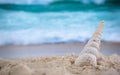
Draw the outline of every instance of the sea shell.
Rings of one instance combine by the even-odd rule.
[[[99,51],[100,47],[101,38],[102,32],[104,26],[104,22],[103,20],[100,24],[100,25],[96,30],[93,35],[85,46],[83,50],[81,52],[77,59],[75,61],[75,65],[83,66],[86,65],[91,65],[96,66],[97,62],[97,61],[100,57]]]

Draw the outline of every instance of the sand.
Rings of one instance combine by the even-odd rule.
[[[120,56],[113,54],[115,55],[108,56],[104,56],[105,58],[105,60],[101,60],[101,61],[97,63],[97,66],[91,66],[93,65],[89,66],[78,66],[74,64],[75,59],[78,57],[76,54],[73,54],[64,56],[46,57],[33,58],[17,59],[10,59],[12,60],[4,59],[0,59],[0,75],[120,75]]]
[[[15,58],[11,57],[7,57],[13,54],[7,55],[1,56],[0,61],[0,75],[120,75],[120,58],[119,54],[120,48],[120,44],[118,43],[102,43],[101,48],[101,53],[103,54],[103,58],[105,59],[99,61],[96,66],[89,65],[81,66],[75,65],[75,60],[78,56],[79,53],[85,44],[83,43],[71,43],[67,44],[50,44],[38,45],[18,46],[1,46],[0,49],[2,54],[3,50],[10,52],[11,50],[13,50],[12,52],[16,50],[21,53],[19,50],[23,50],[22,51],[26,50],[26,52],[30,53],[29,50],[31,51],[34,50],[38,52],[44,50],[43,53],[47,52],[50,54],[49,51],[55,52],[53,54],[46,56],[47,55],[35,56],[31,57],[28,55],[27,57],[25,52],[23,55],[25,57],[22,57],[16,58],[17,56]],[[62,53],[62,54],[58,56],[58,53]],[[67,54],[65,53],[68,52]],[[9,49],[10,51],[8,51]],[[16,53],[12,53],[14,54]],[[34,55],[34,52],[33,53]],[[76,53],[73,53],[74,52]],[[114,54],[115,53],[117,54]]]

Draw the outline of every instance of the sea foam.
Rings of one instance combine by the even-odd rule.
[[[2,15],[0,15],[0,45],[11,44],[36,44],[47,43],[51,43],[70,42],[86,42],[91,36],[91,35],[95,30],[100,21],[103,19],[106,21],[105,26],[105,30],[103,34],[105,36],[101,39],[104,41],[111,41],[120,42],[119,35],[120,37],[120,29],[119,31],[120,25],[117,24],[120,24],[119,19],[120,19],[119,12],[120,11],[109,12],[105,11],[95,12],[96,11],[90,12],[80,12],[82,11],[76,12],[54,12],[34,13],[19,11],[10,11],[0,10]]]

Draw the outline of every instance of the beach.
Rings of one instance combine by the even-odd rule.
[[[82,67],[76,66],[74,64],[75,59],[79,56],[78,55],[82,49],[84,47],[85,43],[68,43],[50,44],[32,45],[18,45],[0,46],[0,75],[97,75],[120,75],[120,64],[118,63],[120,58],[118,55],[120,55],[120,43],[106,42],[102,42],[101,48],[100,52],[105,55],[105,56],[107,60],[103,62],[101,62],[102,64],[97,65],[97,67],[90,66],[86,66]],[[111,62],[110,60],[112,60],[113,61]],[[117,62],[114,61],[118,60],[117,61]],[[112,65],[110,64],[112,63]],[[109,61],[109,64],[108,62]]]

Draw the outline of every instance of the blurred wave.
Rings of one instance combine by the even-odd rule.
[[[47,12],[52,11],[56,12],[61,11],[102,11],[100,10],[105,11],[112,11],[116,10],[120,8],[120,1],[118,0],[14,0],[16,1],[12,0],[7,1],[5,0],[0,0],[0,9],[9,10],[20,11],[35,12]]]
[[[105,41],[120,42],[119,35],[120,37],[120,1],[118,0],[7,0],[9,1],[4,0],[0,0],[0,45],[19,44],[23,44],[21,45],[28,44],[33,44],[50,43],[69,42],[86,42],[90,37],[95,30],[101,20],[105,20],[105,29],[104,31],[102,40]]]
[[[53,3],[52,3],[48,5],[32,4],[34,5],[19,4],[0,4],[0,9],[16,11],[20,11],[33,12],[52,12],[67,11],[115,11],[119,9],[120,9],[120,6],[119,5],[107,4],[98,5],[94,4],[90,4],[86,5],[87,4],[81,4],[77,2],[72,3],[74,2],[66,2],[68,3],[64,2],[55,2]]]
[[[20,11],[21,12],[15,11],[0,10],[0,34],[0,45],[13,44],[20,44],[24,45],[25,44],[34,44],[49,43],[68,42],[86,42],[90,37],[95,30],[97,26],[98,26],[100,21],[104,19],[105,21],[105,27],[102,40],[105,41],[107,41],[120,42],[119,35],[120,37],[120,29],[119,31],[120,25],[120,14],[119,16],[120,10],[112,12],[107,11],[103,11],[95,12],[97,11],[88,12],[84,11],[72,12],[53,12],[35,13]]]

